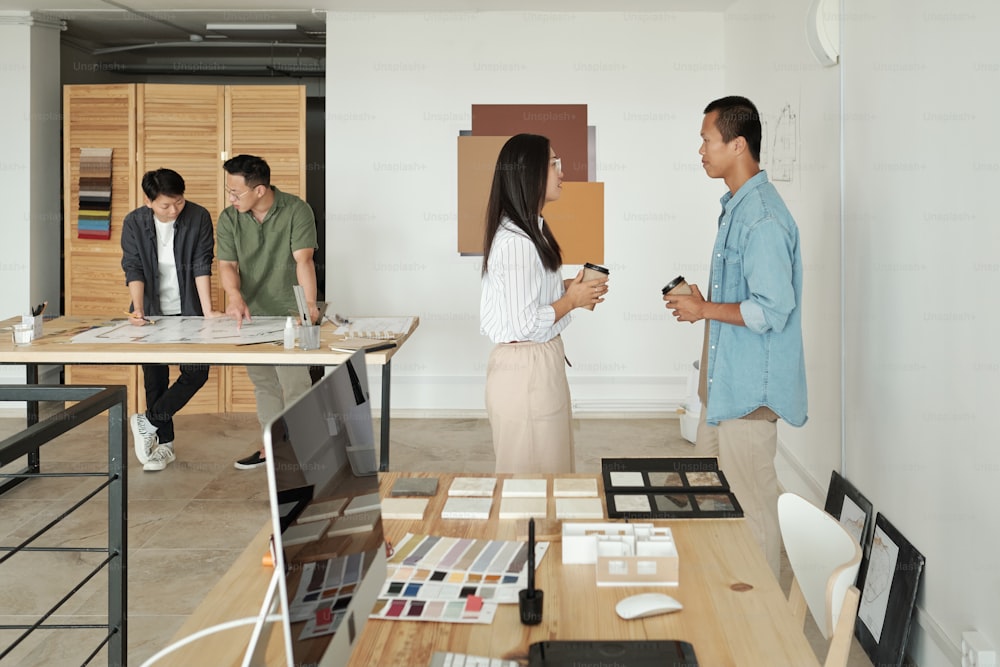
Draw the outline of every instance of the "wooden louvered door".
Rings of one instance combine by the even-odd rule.
[[[121,266],[121,219],[136,205],[132,184],[135,180],[135,84],[116,84],[112,85],[65,85],[63,93],[64,277],[65,315],[118,317],[128,305],[129,298]],[[78,238],[80,182],[80,153],[82,148],[112,148],[111,223],[111,239]],[[133,412],[136,408],[137,367],[124,366],[66,366],[66,382],[72,384],[120,384],[128,387],[128,409]]]
[[[217,220],[223,204],[223,177],[221,157],[224,151],[225,97],[223,86],[204,85],[144,84],[138,86],[136,104],[137,126],[137,173],[135,185],[139,202],[143,202],[140,184],[141,176],[147,171],[163,167],[177,171],[185,179],[185,200],[199,204],[208,210],[214,224]],[[223,383],[224,368],[214,366],[205,385],[179,414],[227,412]],[[216,261],[212,265],[213,307],[223,309],[223,294]],[[179,368],[171,366],[171,382],[179,375]],[[139,395],[140,410],[146,409],[144,395]]]

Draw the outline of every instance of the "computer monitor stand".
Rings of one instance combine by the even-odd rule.
[[[281,619],[281,616],[271,617],[278,605],[282,604],[280,599],[282,596],[278,595],[279,583],[282,578],[281,573],[275,568],[269,584],[256,622],[253,629],[242,663],[242,667],[267,667],[266,654],[268,643],[265,631],[269,623]],[[287,614],[287,609],[282,611]]]

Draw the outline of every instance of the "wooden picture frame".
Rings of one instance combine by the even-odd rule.
[[[874,664],[901,667],[903,661],[921,573],[925,563],[925,557],[879,512],[876,517],[870,550],[862,561],[858,586],[861,593],[854,633],[860,644]]]
[[[838,520],[845,529],[856,538],[861,546],[863,555],[867,555],[870,547],[871,541],[872,526],[874,517],[873,504],[850,482],[833,469],[823,510]]]

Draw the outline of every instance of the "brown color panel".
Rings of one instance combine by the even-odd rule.
[[[551,228],[561,248],[564,264],[604,263],[604,183],[596,182],[563,182],[562,193],[558,200],[548,203],[543,209],[543,216]]]
[[[588,181],[588,153],[587,104],[565,105],[534,104],[526,105],[474,105],[472,107],[472,136],[510,136],[520,133],[540,134],[548,137],[555,152],[562,160],[564,181]]]
[[[505,136],[458,136],[458,252],[467,255],[482,255],[486,210],[498,153],[509,137]]]

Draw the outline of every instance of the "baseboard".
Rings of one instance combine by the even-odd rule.
[[[390,417],[401,419],[488,419],[485,409],[456,410],[452,409],[398,409],[392,408]],[[679,414],[674,410],[652,410],[630,411],[602,410],[579,410],[574,403],[573,417],[579,419],[679,419]],[[381,418],[381,410],[373,404],[372,413],[375,418]]]

